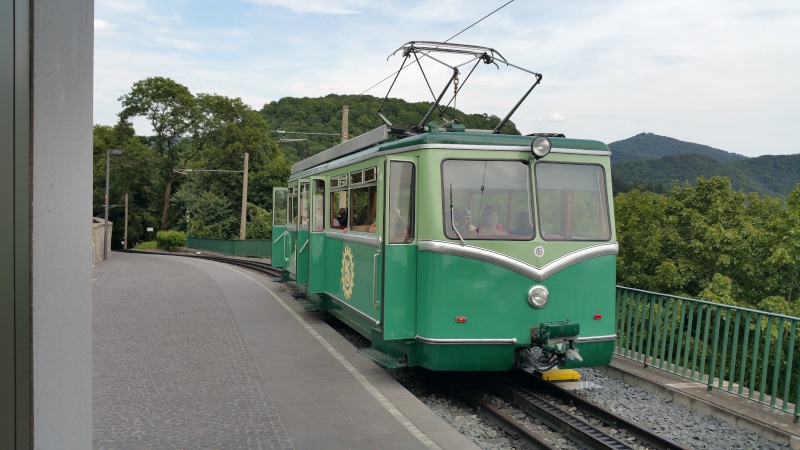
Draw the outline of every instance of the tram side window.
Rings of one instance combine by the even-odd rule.
[[[312,230],[316,232],[324,231],[325,225],[325,203],[324,205],[325,184],[323,180],[313,180],[313,203],[314,213],[312,216]]]
[[[546,163],[536,163],[535,170],[539,221],[542,237],[547,240],[595,240],[604,241],[610,239],[611,235],[605,179],[605,174],[602,166],[587,164]]]
[[[374,233],[377,227],[377,187],[376,168],[370,168],[351,172],[350,176],[351,180],[350,189],[350,200],[351,209],[349,213],[350,230]]]
[[[303,229],[308,229],[310,220],[309,188],[309,182],[300,183],[299,198],[298,205],[299,203],[299,215],[298,222],[299,226]]]
[[[532,206],[532,195],[530,167],[526,161],[514,160],[445,160],[442,164],[442,194],[444,234],[451,239],[474,239],[531,240],[534,236]]]
[[[288,192],[284,190],[274,190],[273,209],[273,225],[284,225],[284,226],[288,223],[287,214]]]
[[[330,220],[330,226],[334,229],[345,229],[348,225],[348,197],[347,193],[348,181],[348,174],[342,174],[330,177],[330,209],[331,213]]]
[[[414,234],[415,186],[415,168],[411,162],[391,161],[390,166],[389,200],[388,219],[389,223],[388,240],[390,244],[400,244],[413,242]]]
[[[298,209],[298,189],[295,185],[288,188],[289,193],[288,198],[289,205],[288,209],[289,215],[289,223],[297,225]]]

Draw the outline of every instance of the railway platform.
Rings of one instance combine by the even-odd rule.
[[[200,259],[143,254],[116,253],[93,269],[93,444],[96,449],[114,448],[371,449],[465,449],[478,447],[450,427],[370,360],[356,353],[354,348],[315,314],[305,313],[282,286],[249,270]]]

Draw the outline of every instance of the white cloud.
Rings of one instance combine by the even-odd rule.
[[[557,2],[545,0],[538,2],[514,2],[457,37],[454,42],[494,47],[513,64],[544,74],[542,82],[511,118],[522,132],[552,131],[610,142],[648,131],[744,154],[798,153],[789,140],[800,120],[800,59],[796,50],[800,37],[800,4],[794,0],[743,2],[677,0],[659,3],[626,0]],[[121,107],[116,99],[129,91],[133,82],[155,75],[171,77],[194,92],[207,92],[242,98],[258,110],[267,102],[288,96],[313,97],[331,94],[359,94],[397,70],[403,57],[389,53],[410,40],[446,40],[507,1],[441,0],[431,12],[430,2],[412,0],[389,7],[373,0],[336,1],[264,0],[209,2],[134,0],[95,0],[95,123],[113,124]],[[480,66],[457,99],[459,110],[504,116],[531,84],[531,76],[508,67]],[[431,101],[431,94],[413,66],[401,75],[390,96],[412,101]],[[438,94],[450,73],[441,70],[430,72],[433,90]],[[367,95],[384,96],[393,78],[367,91]],[[761,130],[758,147],[751,144],[753,128]]]
[[[109,33],[113,31],[116,27],[116,26],[108,22],[103,20],[95,19],[94,22],[94,29],[96,34],[101,33]]]
[[[333,15],[346,14],[357,14],[361,12],[363,8],[374,2],[363,0],[339,0],[335,1],[325,0],[249,0],[253,3],[265,6],[273,6],[282,7],[298,13],[329,14]]]
[[[554,122],[564,122],[566,119],[564,115],[560,113],[556,112],[555,113],[551,113],[544,115],[546,116],[541,116],[536,120],[540,122],[545,122],[549,123]]]

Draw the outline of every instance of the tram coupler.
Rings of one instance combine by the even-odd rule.
[[[579,324],[566,321],[543,323],[532,332],[532,343],[537,346],[541,347],[546,353],[558,355],[560,357],[572,360],[583,361],[574,345],[574,341],[576,340],[579,333]]]

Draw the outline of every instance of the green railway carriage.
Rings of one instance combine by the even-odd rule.
[[[284,279],[300,286],[315,309],[329,311],[373,343],[364,353],[385,366],[420,366],[434,370],[506,370],[515,365],[529,365],[539,370],[604,365],[610,363],[615,337],[615,261],[618,247],[614,229],[609,152],[606,145],[597,141],[552,137],[520,136],[444,130],[432,122],[423,134],[390,141],[386,125],[294,165],[287,188],[275,189],[273,209],[276,213],[273,234],[273,266],[284,267]]]
[[[385,125],[293,165],[287,188],[276,189],[273,198],[273,266],[284,268],[283,279],[304,289],[311,308],[328,311],[372,341],[362,352],[384,366],[420,366],[434,370],[465,371],[501,371],[515,365],[540,370],[605,365],[611,361],[615,339],[615,266],[618,249],[611,200],[610,152],[605,144],[597,141],[566,138],[562,135],[521,135],[500,134],[512,114],[539,83],[543,76],[511,64],[494,49],[460,44],[410,41],[400,48],[405,59],[397,76],[413,56],[424,75],[422,61],[444,64],[453,74],[418,125],[407,128],[395,126],[378,110]],[[444,116],[479,64],[519,69],[535,77],[533,84],[494,130],[467,130],[462,122]],[[443,107],[441,100],[452,85],[454,97]],[[462,82],[459,67],[475,63]],[[435,112],[443,123],[429,121]],[[449,58],[469,58],[451,63]]]

